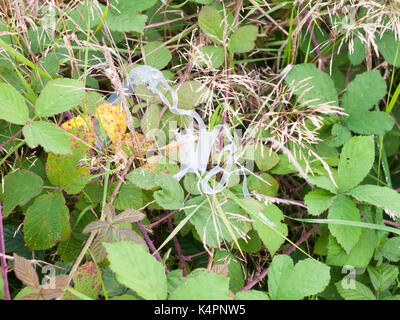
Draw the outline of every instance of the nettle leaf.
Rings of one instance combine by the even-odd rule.
[[[361,113],[365,112],[369,110],[383,98],[386,94],[386,83],[385,81],[377,70],[372,71],[368,71],[357,75],[354,80],[351,81],[348,86],[347,89],[342,98],[342,106],[345,112],[350,116],[355,113]]]
[[[215,209],[216,204],[213,204],[213,208],[210,208],[210,205],[205,196],[196,196],[185,202],[185,207],[184,211],[187,217],[195,210],[196,211],[191,217],[189,221],[193,224],[201,240],[209,246],[217,248],[220,242],[225,240],[229,242],[233,240],[232,236],[225,224],[223,217],[221,217],[219,210]],[[229,200],[221,205],[221,210],[223,211],[235,237],[240,238],[242,234],[246,234],[250,229],[250,222],[243,210],[232,200]]]
[[[25,101],[22,95],[12,86],[4,83],[0,83],[0,118],[14,124],[23,125],[29,120],[29,111]]]
[[[225,61],[225,52],[223,47],[221,46],[213,47],[215,46],[204,46],[200,48],[200,52],[195,54],[195,58],[197,63],[202,67],[210,65],[213,68],[219,68]]]
[[[159,206],[165,209],[169,210],[173,210],[182,208],[184,199],[184,194],[183,190],[178,181],[174,178],[164,173],[157,174],[155,179],[157,183],[162,189],[153,193],[154,198]]]
[[[257,38],[258,30],[258,26],[249,25],[248,26],[244,26],[237,29],[231,36],[229,43],[229,45],[233,52],[238,53],[244,53],[253,50]]]
[[[222,43],[224,30],[223,17],[219,14],[218,10],[210,7],[203,7],[200,12],[198,18],[198,23],[201,30],[207,35],[209,39],[217,43]]]
[[[388,63],[397,67],[400,67],[400,41],[396,40],[394,33],[391,31],[386,31],[381,38],[377,37],[378,38],[374,40],[378,46],[379,51],[383,56]]]
[[[104,243],[107,253],[107,257],[110,262],[110,267],[116,274],[117,280],[122,284],[129,288],[145,299],[154,300],[162,300],[167,298],[167,279],[165,273],[164,266],[159,262],[141,245],[128,241],[126,242]]]
[[[376,298],[370,288],[369,288],[360,282],[359,281],[355,281],[353,282],[354,286],[344,287],[342,281],[340,281],[335,284],[338,292],[343,299],[348,300],[376,300]]]
[[[250,175],[248,179],[248,187],[249,191],[255,191],[260,194],[263,194],[269,196],[274,196],[278,193],[279,185],[278,181],[270,175],[266,173],[262,173],[258,175],[251,175]],[[260,179],[256,176],[258,176],[262,179]]]
[[[355,267],[363,268],[367,267],[374,253],[375,247],[377,240],[376,235],[374,230],[364,229],[361,234],[360,238],[356,245],[353,247],[349,254],[344,250],[332,235],[329,236],[328,250],[327,261],[328,264],[338,266],[351,265]]]
[[[171,61],[172,57],[171,53],[163,43],[164,42],[158,41],[152,41],[154,42],[150,42],[143,46],[143,48],[146,64],[160,70],[167,66],[170,61]]]
[[[400,216],[400,194],[391,188],[373,185],[361,185],[349,191],[348,193],[358,200],[365,202],[384,209],[389,214],[393,213],[395,215]]]
[[[140,122],[140,125],[143,133],[148,136],[151,132],[152,130],[157,129],[159,128],[160,120],[160,114],[161,110],[160,106],[156,104],[151,104],[146,110]]]
[[[40,284],[39,283],[39,279],[36,272],[34,267],[31,265],[30,261],[24,258],[19,256],[15,253],[13,254],[14,260],[14,271],[16,276],[19,280],[23,282],[23,284],[32,289],[39,289]]]
[[[244,286],[244,277],[241,265],[239,260],[235,258],[233,254],[227,251],[218,250],[214,256],[213,262],[213,266],[227,266],[227,276],[229,279],[229,289],[234,292],[238,291],[240,289]]]
[[[300,101],[304,103],[307,102],[307,106],[315,106],[320,104],[329,102],[333,105],[338,106],[338,95],[334,83],[327,73],[320,70],[313,64],[298,64],[292,68],[285,78],[286,83],[294,88],[294,93],[298,96],[302,96]]]
[[[382,253],[384,257],[390,261],[395,262],[399,262],[400,260],[400,237],[394,237],[389,239],[385,242],[385,243],[382,248]]]
[[[372,283],[376,291],[383,291],[389,288],[396,280],[399,274],[399,270],[397,266],[392,265],[384,263],[376,266],[369,265],[367,269],[369,275]]]
[[[368,112],[356,112],[351,115],[346,122],[349,129],[356,133],[361,134],[366,134],[383,135],[391,130],[395,124],[394,120],[390,115],[385,112],[379,111],[375,111],[371,112],[367,111]]]
[[[27,144],[32,148],[36,147],[40,145],[44,148],[46,152],[51,152],[55,154],[68,154],[72,153],[69,139],[65,131],[56,125],[45,121],[35,121],[27,125],[23,129],[23,133],[25,137]]]
[[[42,192],[43,180],[37,175],[30,171],[24,169],[9,173],[8,173],[4,179],[4,193],[1,194],[1,196],[3,207],[2,215],[5,217],[9,215],[14,209],[18,205],[22,206],[26,204],[30,200],[38,195]]]
[[[330,208],[328,215],[328,219],[354,221],[361,222],[360,213],[355,204],[354,201],[347,197],[346,196],[338,195],[336,199]],[[361,234],[361,228],[359,227],[350,226],[335,224],[329,224],[328,227],[330,232],[336,239],[339,244],[343,247],[347,254],[349,254],[352,248],[356,245],[360,238]]]
[[[319,215],[328,209],[333,203],[336,198],[336,196],[327,190],[317,188],[312,191],[309,192],[304,198],[304,202],[308,209],[308,213],[312,215],[318,216]]]
[[[196,271],[199,270],[199,272],[193,272],[183,280],[179,286],[169,295],[169,300],[228,300],[229,284],[229,278],[218,275],[212,272],[208,272],[206,269],[202,270],[196,269]]]
[[[51,248],[59,241],[68,238],[71,231],[69,221],[69,211],[67,206],[65,206],[65,201],[61,193],[52,193],[39,196],[27,210],[25,215],[24,224],[24,229],[25,241],[31,250],[43,250]]]
[[[246,290],[248,291],[243,291],[236,293],[235,301],[236,300],[270,300],[270,299],[267,292],[255,290]]]
[[[329,283],[330,279],[330,268],[324,264],[308,258],[300,261],[294,266],[292,259],[286,255],[279,255],[275,257],[270,265],[268,275],[268,291],[269,295],[272,300],[299,300],[304,298],[304,297],[317,294],[323,291]]]
[[[338,192],[345,192],[359,184],[367,175],[372,167],[375,159],[375,155],[374,140],[373,136],[357,136],[348,140],[343,147],[340,157],[338,168],[338,172],[336,181],[338,185]]]
[[[35,113],[39,116],[47,117],[67,111],[78,106],[83,102],[85,95],[84,87],[82,82],[77,80],[64,78],[59,78],[48,82],[36,101]]]

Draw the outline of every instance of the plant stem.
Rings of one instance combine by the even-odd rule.
[[[5,256],[5,249],[4,238],[3,225],[2,206],[0,203],[0,243],[1,263],[1,269],[3,280],[4,292],[5,296],[4,300],[10,300],[10,296],[8,284],[7,274],[8,268]]]
[[[184,256],[179,243],[176,236],[174,236],[172,240],[173,240],[176,250],[178,254],[182,269],[183,274],[183,278],[187,276],[187,270],[186,268]],[[172,219],[171,217],[168,217],[168,225],[170,232],[172,232],[174,228],[173,226]]]

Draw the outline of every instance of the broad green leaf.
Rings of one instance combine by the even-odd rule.
[[[341,297],[346,300],[376,300],[376,299],[372,291],[366,286],[360,282],[358,281],[354,281],[354,287],[343,287],[343,285],[342,281],[340,281],[335,284],[338,291]]]
[[[274,197],[278,193],[279,185],[277,180],[267,173],[262,173],[258,176],[262,179],[260,179],[255,175],[250,175],[247,180],[248,186],[249,191],[256,191],[256,193]]]
[[[111,13],[107,15],[106,22],[111,31],[126,32],[143,32],[145,25],[146,20],[147,22],[147,16],[136,12],[123,12],[120,14]]]
[[[362,222],[361,221],[360,213],[353,200],[347,197],[342,195],[338,195],[336,199],[333,203],[329,210],[328,219],[345,220]],[[329,230],[346,252],[348,255],[352,248],[356,245],[360,238],[361,234],[361,228],[359,227],[350,226],[335,224],[329,224],[328,226]]]
[[[143,194],[142,190],[138,187],[131,183],[127,183],[122,185],[114,201],[115,208],[119,210],[123,210],[131,208],[137,210],[143,207],[144,203],[143,202]]]
[[[195,80],[191,80],[183,83],[184,84],[177,85],[173,87],[176,91],[178,96],[178,108],[187,109],[192,109],[200,104],[205,102],[209,99],[211,95],[211,91],[200,82]]]
[[[152,7],[152,6],[158,2],[158,0],[134,0],[136,1],[128,0],[112,0],[112,2],[118,10],[122,12],[127,11],[137,12],[145,10]]]
[[[69,30],[74,30],[78,24],[82,30],[87,30],[89,24],[91,28],[95,28],[99,24],[104,13],[105,8],[106,7],[98,3],[95,4],[89,1],[84,3],[78,3],[74,9],[68,14],[68,18],[70,18],[66,20],[66,25]]]
[[[165,209],[169,210],[173,210],[182,208],[184,199],[184,194],[183,190],[178,181],[174,178],[164,173],[160,173],[156,175],[155,181],[162,189],[153,193],[154,198],[159,206]]]
[[[371,169],[375,159],[375,155],[374,140],[373,136],[356,136],[347,141],[344,146],[341,153],[338,168],[338,173],[336,181],[338,185],[338,192],[345,192],[359,184],[367,175]]]
[[[246,26],[240,27],[232,34],[228,45],[229,45],[233,52],[238,53],[243,53],[251,51],[254,47],[258,32],[258,27],[253,25],[248,25]]]
[[[143,133],[148,137],[151,135],[151,131],[159,128],[160,120],[160,114],[161,110],[159,105],[155,104],[151,104],[146,110],[141,120],[140,125]]]
[[[308,106],[315,106],[324,103],[330,102],[337,107],[338,103],[338,95],[334,83],[328,74],[316,68],[315,64],[298,64],[292,68],[285,78],[286,83],[290,85],[294,88],[294,92],[297,96],[301,96],[301,102],[305,103],[306,101]]]
[[[164,266],[154,258],[151,254],[147,252],[144,246],[128,241],[123,242],[103,243],[104,246],[107,252],[107,257],[110,263],[110,267],[116,274],[117,280],[132,290],[145,299],[150,300],[164,300],[167,296],[167,279],[165,273]]]
[[[171,53],[161,41],[152,41],[154,42],[150,42],[143,46],[143,49],[145,57],[146,64],[160,70],[167,66],[170,61],[171,61],[172,57]]]
[[[356,76],[354,80],[349,83],[347,90],[343,96],[342,101],[342,106],[347,114],[351,117],[355,113],[362,113],[367,111],[380,101],[386,94],[386,83],[385,81],[377,70],[365,72]]]
[[[94,263],[89,261],[79,267],[73,275],[72,279],[74,284],[74,289],[80,292],[93,299],[97,299],[99,293],[101,288],[101,271],[99,267]]]
[[[324,175],[320,176],[314,175],[316,176],[313,176],[309,175],[308,177],[313,184],[325,190],[329,191],[334,194],[338,193],[337,192],[337,190],[330,177]],[[334,176],[336,175],[335,173]]]
[[[335,195],[328,191],[323,189],[316,188],[315,190],[309,192],[304,198],[304,202],[308,209],[308,213],[316,216],[327,210],[332,204],[336,198]]]
[[[329,236],[328,250],[327,261],[326,261],[329,265],[342,266],[347,265],[351,265],[355,267],[364,268],[368,265],[374,253],[375,247],[377,241],[375,231],[367,229],[363,229],[359,240],[348,255],[344,249],[343,249],[333,236]]]
[[[368,134],[379,135],[383,135],[388,132],[392,129],[395,123],[393,119],[390,115],[385,112],[379,111],[374,111],[372,112],[368,111],[366,112],[356,112],[351,115],[346,122],[349,129],[356,133],[368,135]]]
[[[24,169],[9,173],[8,173],[4,179],[4,193],[1,194],[2,203],[3,207],[2,213],[3,217],[8,216],[14,209],[18,205],[22,206],[26,204],[29,200],[40,194],[42,190],[43,182],[42,178],[30,171]]]
[[[235,300],[270,300],[270,299],[267,292],[255,290],[246,290],[248,291],[243,291],[236,293]]]
[[[23,133],[28,145],[33,148],[40,145],[44,148],[46,152],[51,152],[55,154],[68,154],[72,153],[69,139],[65,131],[56,125],[52,123],[44,121],[35,121],[27,125],[23,129]]]
[[[352,52],[351,54],[349,49],[349,55],[348,53],[349,59],[352,65],[359,65],[365,58],[366,57],[365,52],[365,46],[358,37],[354,37],[353,44],[353,54]]]
[[[233,254],[227,251],[218,250],[214,256],[213,262],[213,266],[220,265],[227,265],[228,273],[227,277],[229,278],[229,288],[232,292],[236,292],[244,286],[244,277],[242,269],[241,264],[238,259],[235,258]]]
[[[348,193],[358,200],[365,202],[384,209],[388,214],[392,213],[400,215],[400,194],[391,188],[373,185],[361,185],[349,191]]]
[[[14,124],[23,125],[29,120],[29,111],[27,106],[23,97],[15,88],[10,85],[4,83],[0,83],[0,118]]]
[[[397,266],[392,265],[385,263],[383,263],[378,266],[369,265],[367,269],[369,275],[372,283],[376,291],[383,291],[389,288],[396,280],[399,274],[399,270]]]
[[[350,132],[348,128],[339,123],[335,123],[332,127],[331,132],[331,136],[326,142],[329,146],[336,147],[342,146],[351,136]]]
[[[322,292],[329,283],[330,279],[330,268],[324,264],[308,258],[300,261],[294,266],[291,258],[286,255],[279,255],[275,257],[270,265],[268,275],[268,292],[271,300],[300,300],[307,296],[314,295]]]
[[[141,167],[132,171],[127,175],[127,179],[132,183],[142,189],[146,190],[150,190],[155,188],[159,185],[158,184],[155,179],[156,178],[156,174],[149,170]]]
[[[384,257],[390,261],[395,262],[399,262],[400,260],[400,237],[394,237],[389,239],[385,242],[385,243],[382,248],[382,253]]]
[[[246,237],[246,241],[243,239],[238,239],[238,244],[242,251],[246,252],[255,253],[261,250],[261,247],[262,243],[260,237],[259,237],[257,232],[253,229],[252,229],[247,233]]]
[[[229,279],[211,272],[204,270],[204,271],[189,275],[170,295],[169,300],[228,300],[229,283]]]
[[[223,39],[223,33],[224,29],[223,18],[219,13],[218,10],[210,7],[203,7],[200,12],[198,18],[198,23],[200,28],[209,38],[211,40],[217,43],[221,43]]]
[[[392,31],[386,31],[381,38],[377,37],[375,41],[378,46],[379,51],[383,56],[384,58],[388,63],[397,67],[400,67],[400,41],[395,39],[395,37]]]
[[[36,101],[36,105],[35,112],[38,116],[47,117],[73,109],[82,103],[85,95],[84,87],[82,82],[77,80],[64,78],[59,78],[48,82]]]
[[[224,219],[220,216],[220,212],[216,209],[216,205],[210,198],[210,202],[203,196],[197,196],[185,202],[185,211],[186,216],[190,216],[195,211],[189,221],[194,225],[198,235],[203,242],[212,247],[219,247],[220,242],[225,240],[229,242],[233,240],[232,236],[224,223]],[[230,199],[221,205],[221,208],[227,219],[236,238],[240,238],[240,234],[247,233],[250,229],[250,224],[246,215],[240,207]],[[212,208],[209,207],[211,202]]]
[[[39,196],[28,209],[26,212],[24,222],[24,229],[25,241],[31,250],[43,250],[51,248],[59,241],[68,238],[70,234],[69,213],[68,207],[65,205],[65,201],[61,193],[51,193]]]
[[[254,150],[254,160],[257,165],[258,168],[262,171],[268,171],[274,167],[279,163],[279,157],[277,153],[271,150],[267,147],[263,145],[264,146],[257,146]]]
[[[195,54],[196,62],[201,66],[210,66],[213,68],[218,68],[224,63],[225,59],[225,52],[223,47],[221,46],[213,47],[215,46],[204,46],[200,48],[200,52]]]

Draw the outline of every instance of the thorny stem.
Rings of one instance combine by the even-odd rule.
[[[182,269],[183,274],[183,278],[187,276],[187,269],[186,269],[184,256],[177,238],[175,235],[172,240],[173,240],[176,250],[178,254]],[[171,217],[168,217],[168,225],[170,232],[173,232],[174,229]]]
[[[146,226],[146,228],[151,229],[153,228],[162,222],[169,218],[178,211],[176,210],[177,211],[173,211],[167,214],[150,224]]]
[[[155,252],[154,256],[159,262],[163,263],[163,261],[159,253],[155,247],[146,230],[142,223],[139,221],[140,222],[136,222],[136,224],[138,227],[143,236],[143,237],[150,249],[153,253]],[[167,273],[170,272],[169,271],[167,267],[168,266],[164,266],[166,274]]]
[[[5,256],[5,249],[4,238],[3,225],[2,206],[0,203],[0,243],[1,263],[1,269],[3,281],[4,291],[5,296],[4,299],[6,300],[10,300],[10,296],[8,284],[7,274],[8,268]]]

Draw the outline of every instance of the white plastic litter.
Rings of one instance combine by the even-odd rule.
[[[133,94],[136,85],[147,84],[149,90],[153,93],[158,95],[163,103],[168,106],[169,110],[176,115],[184,115],[189,117],[189,124],[185,132],[176,132],[176,138],[179,148],[180,171],[174,177],[179,180],[188,173],[195,173],[198,178],[198,182],[197,187],[201,193],[210,194],[215,194],[220,192],[227,187],[228,182],[231,175],[236,172],[242,172],[244,177],[243,182],[243,194],[249,197],[246,175],[243,168],[238,162],[236,158],[238,148],[231,134],[230,128],[227,124],[215,126],[211,132],[208,129],[199,115],[193,110],[178,109],[178,99],[176,91],[172,89],[160,71],[152,67],[145,65],[134,67],[123,84],[126,95]],[[228,142],[221,151],[216,165],[210,171],[206,172],[213,145],[219,138],[222,131]],[[222,173],[222,177],[215,187],[210,186],[211,179],[219,173]],[[172,100],[172,106],[161,90],[162,86],[171,94]],[[119,99],[118,93],[113,93],[107,101],[113,104]],[[226,156],[225,164],[224,168],[221,167],[222,156]],[[194,127],[194,120],[197,124],[198,139],[196,139],[196,133]],[[232,169],[235,162],[240,169]]]

